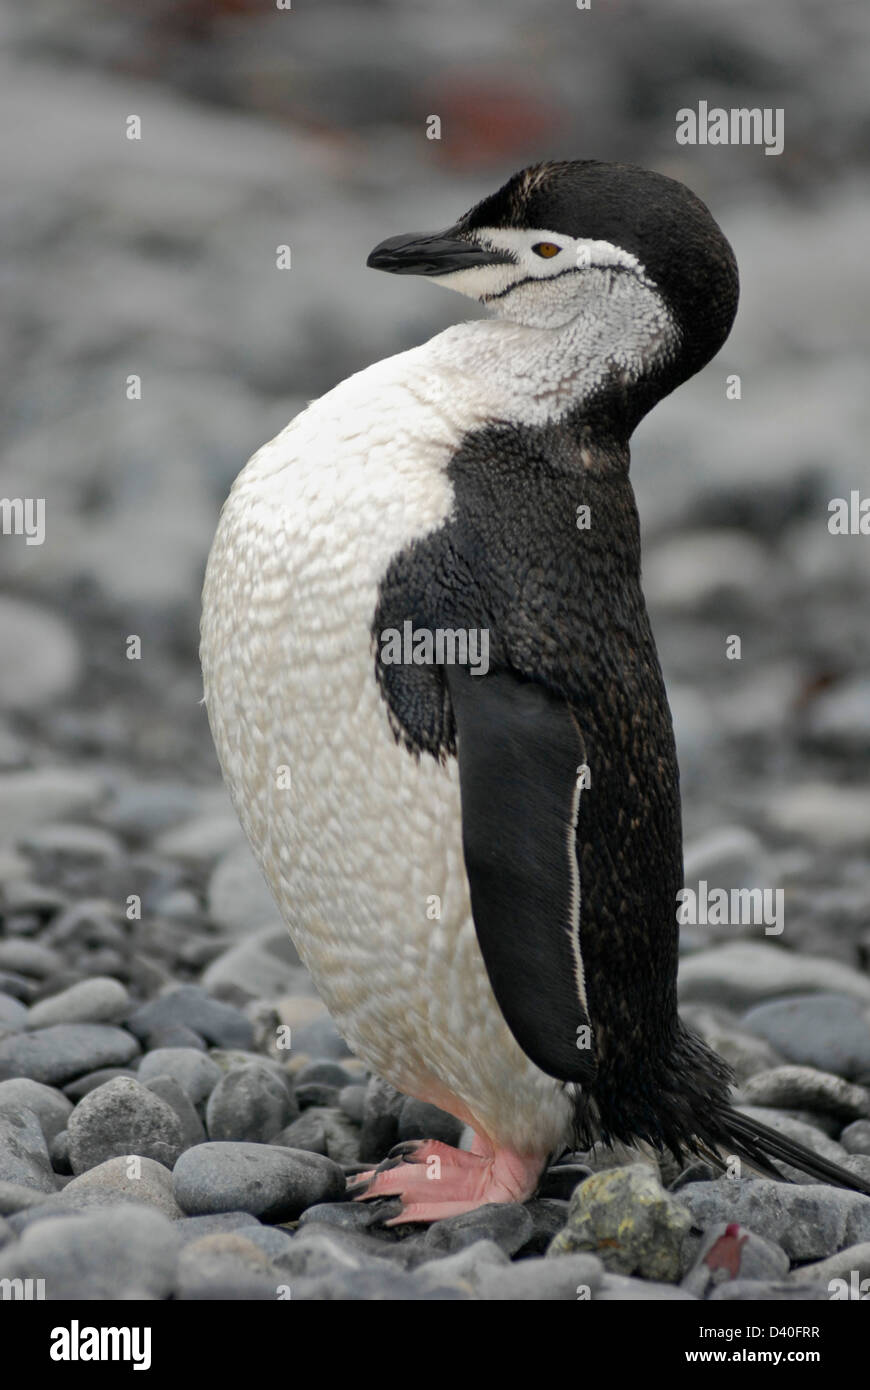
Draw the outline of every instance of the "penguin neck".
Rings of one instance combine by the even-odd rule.
[[[482,387],[482,395],[494,395],[504,402],[503,418],[531,424],[563,423],[575,428],[592,416],[597,428],[625,441],[644,414],[677,383],[673,375],[680,348],[680,332],[663,299],[651,283],[634,274],[608,269],[522,284],[490,304],[495,318],[462,324],[431,341],[436,357]]]

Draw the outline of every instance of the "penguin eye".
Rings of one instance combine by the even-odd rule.
[[[540,242],[533,245],[532,249],[538,256],[549,259],[557,255],[562,248],[551,242]]]

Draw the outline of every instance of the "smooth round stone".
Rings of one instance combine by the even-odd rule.
[[[0,969],[31,976],[40,979],[50,977],[63,968],[64,962],[58,953],[39,942],[16,938],[0,939]]]
[[[21,1031],[25,1028],[28,1015],[28,1009],[21,1001],[9,995],[0,993],[0,1027],[9,1033]]]
[[[77,823],[54,822],[31,829],[21,836],[18,842],[21,848],[29,854],[55,862],[74,861],[77,867],[99,865],[120,857],[121,845],[117,837],[105,829]]]
[[[601,1261],[591,1254],[572,1254],[553,1259],[536,1256],[523,1259],[503,1269],[490,1264],[483,1265],[474,1273],[473,1286],[478,1298],[491,1301],[578,1301],[578,1290],[583,1290],[587,1298],[603,1285],[604,1273]],[[440,1261],[425,1269],[426,1280],[438,1279]]]
[[[69,1136],[65,1129],[58,1132],[48,1144],[50,1161],[53,1171],[57,1174],[68,1175],[72,1174],[69,1152]]]
[[[14,659],[4,661],[0,670],[0,708],[30,710],[48,704],[69,693],[77,682],[81,671],[81,651],[74,631],[63,619],[40,605],[3,595],[0,599],[0,650],[15,654]]]
[[[222,931],[233,937],[248,936],[261,927],[268,926],[273,930],[279,915],[274,899],[264,877],[247,844],[243,843],[237,845],[221,858],[213,870],[208,887],[207,905],[209,917]],[[296,966],[302,964],[291,943]],[[280,931],[289,943],[290,939],[286,929],[281,926]]]
[[[175,1224],[182,1244],[188,1244],[207,1235],[225,1233],[231,1231],[244,1229],[248,1238],[253,1238],[252,1232],[271,1230],[272,1228],[263,1227],[249,1212],[225,1212],[207,1215],[181,1217]],[[291,1239],[280,1232],[275,1232],[285,1239]]]
[[[517,1203],[488,1204],[471,1212],[442,1219],[432,1224],[425,1235],[425,1244],[432,1253],[451,1254],[478,1241],[491,1240],[507,1253],[513,1255],[526,1244],[534,1232],[533,1219],[522,1204]]]
[[[457,1118],[433,1105],[409,1097],[404,1100],[398,1116],[397,1137],[399,1141],[424,1139],[438,1140],[452,1147],[457,1147],[464,1124]]]
[[[311,1107],[275,1136],[273,1142],[280,1145],[326,1155],[339,1164],[355,1164],[359,1159],[359,1129],[347,1119],[339,1109],[334,1107]]]
[[[217,1287],[222,1290],[230,1288],[238,1290],[237,1297],[245,1298],[250,1284],[271,1288],[274,1297],[280,1280],[268,1253],[237,1230],[205,1235],[183,1246],[178,1262],[177,1277],[178,1294],[182,1297],[193,1298],[208,1296],[209,1287]]]
[[[39,1029],[57,1024],[86,1022],[99,1023],[113,1023],[123,1018],[130,1008],[129,994],[124,986],[116,979],[106,976],[97,976],[80,982],[57,994],[39,1001],[30,1007],[27,1023],[29,1029]]]
[[[173,1176],[173,1190],[179,1205],[190,1215],[243,1209],[268,1221],[278,1222],[295,1219],[308,1207],[318,1202],[333,1200],[343,1194],[346,1183],[341,1169],[328,1158],[265,1144],[210,1142],[190,1149],[178,1159]]]
[[[78,1210],[94,1207],[103,1207],[123,1202],[130,1202],[155,1208],[174,1220],[184,1215],[173,1197],[171,1173],[165,1165],[148,1157],[128,1156],[109,1159],[71,1179],[53,1201],[58,1204]]]
[[[84,1214],[51,1217],[27,1226],[19,1242],[0,1252],[0,1279],[28,1278],[45,1279],[46,1298],[63,1301],[165,1299],[173,1289],[179,1244],[171,1221],[157,1211],[128,1206]]]
[[[870,978],[843,964],[823,957],[800,955],[769,944],[754,942],[736,942],[700,951],[684,959],[681,965],[679,979],[681,1001],[718,1003],[741,1011],[765,1000],[797,993],[841,993],[870,1004]]]
[[[132,1068],[109,1067],[101,1068],[77,1078],[72,1082],[66,1084],[63,1089],[63,1094],[74,1103],[78,1103],[85,1095],[117,1077],[127,1076],[134,1077],[138,1074]]]
[[[857,1193],[824,1185],[788,1184],[766,1179],[722,1178],[714,1182],[690,1184],[679,1191],[677,1198],[690,1212],[694,1226],[709,1228],[720,1223],[737,1223],[782,1248],[793,1262],[823,1259],[848,1245],[870,1241],[870,1199]]]
[[[749,1011],[742,1020],[744,1026],[770,1043],[789,1062],[806,1065],[853,1080],[870,1082],[870,1010],[852,997],[836,994],[816,995],[772,1000]]]
[[[166,1049],[172,1049],[191,1048],[201,1052],[207,1051],[207,1045],[201,1035],[184,1025],[177,1024],[158,1028],[147,1035],[146,1045],[149,1052]]]
[[[742,1085],[744,1101],[749,1105],[799,1110],[818,1111],[836,1118],[844,1123],[857,1119],[870,1118],[870,1089],[843,1080],[837,1076],[808,1067],[790,1065],[757,1074]]]
[[[293,1028],[292,1037],[294,1054],[306,1054],[314,1059],[330,1059],[339,1060],[352,1056],[351,1051],[328,1014],[323,1013]]]
[[[0,774],[0,843],[14,839],[30,827],[90,809],[102,799],[105,788],[101,778],[90,773],[57,767],[5,773]]]
[[[57,1183],[52,1170],[45,1138],[38,1118],[31,1109],[9,1105],[0,1110],[0,1181],[7,1182],[51,1193],[57,1192]]]
[[[205,1141],[207,1136],[203,1123],[195,1107],[176,1079],[169,1075],[157,1075],[143,1084],[173,1109],[181,1122],[184,1148]]]
[[[206,1100],[222,1076],[222,1070],[209,1055],[189,1047],[175,1048],[160,1048],[147,1052],[142,1059],[136,1075],[144,1083],[164,1074],[173,1077],[185,1092],[194,1106],[199,1106]]]
[[[861,1119],[849,1124],[840,1135],[840,1143],[847,1153],[870,1156],[870,1120]]]
[[[343,1087],[338,1096],[338,1105],[344,1115],[356,1124],[361,1125],[363,1121],[366,1091],[365,1084],[355,1083]]]
[[[831,850],[865,847],[870,841],[870,792],[865,787],[845,785],[841,782],[804,782],[775,793],[768,801],[767,814],[776,829],[788,837],[800,836]]]
[[[158,1028],[179,1024],[189,1027],[215,1046],[231,1048],[248,1048],[253,1040],[253,1030],[250,1022],[240,1010],[215,999],[197,986],[185,985],[174,989],[139,1008],[127,1021],[127,1026],[136,1036],[144,1039]]]
[[[238,1140],[268,1144],[299,1112],[287,1084],[258,1063],[233,1068],[224,1074],[209,1096],[206,1113],[206,1126],[211,1140]]]
[[[0,1042],[0,1080],[18,1076],[25,1076],[49,1085],[62,1084],[86,1073],[102,1067],[126,1065],[141,1052],[138,1042],[130,1033],[110,1024],[59,1024],[36,1032],[14,1035]]]
[[[279,924],[267,927],[238,942],[215,958],[207,967],[202,977],[203,985],[216,993],[231,991],[247,999],[271,999],[280,994],[312,994],[313,985],[307,971],[301,964],[286,928]]]
[[[79,1102],[67,1124],[70,1160],[74,1173],[79,1174],[111,1158],[129,1154],[151,1158],[171,1168],[186,1147],[180,1118],[172,1107],[134,1078],[119,1077],[92,1091]]]
[[[24,1077],[0,1081],[0,1112],[10,1106],[14,1108],[26,1107],[33,1111],[39,1120],[46,1142],[50,1142],[56,1134],[65,1128],[73,1107],[71,1101],[59,1090]]]

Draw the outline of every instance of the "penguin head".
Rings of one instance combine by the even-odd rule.
[[[392,237],[373,249],[366,264],[392,273],[421,275],[482,302],[500,318],[540,328],[562,328],[577,316],[613,315],[618,300],[627,328],[643,317],[650,323],[650,352],[658,354],[661,395],[697,371],[716,354],[729,333],[737,307],[738,279],[733,251],[705,205],[686,186],[661,174],[632,166],[588,160],[542,163],[515,174],[500,190],[479,202],[448,229],[435,233]]]

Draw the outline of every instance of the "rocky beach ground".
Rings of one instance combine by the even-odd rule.
[[[851,6],[770,5],[754,31],[748,3],[717,19],[680,0],[602,20],[596,45],[574,43],[571,11],[534,36],[521,4],[481,5],[439,37],[427,7],[322,5],[300,18],[296,47],[282,48],[284,16],[248,23],[245,6],[190,7],[187,28],[156,4],[107,14],[83,0],[31,15],[0,5],[0,106],[5,130],[0,236],[8,307],[0,337],[4,426],[0,496],[45,498],[45,543],[0,536],[0,1225],[0,1279],[45,1279],[46,1298],[545,1300],[818,1300],[857,1295],[870,1275],[870,1198],[805,1180],[789,1185],[603,1149],[563,1156],[532,1201],[397,1230],[383,1226],[396,1205],[352,1203],[345,1182],[406,1138],[464,1139],[455,1121],[371,1078],[334,1029],[260,879],[222,785],[207,729],[196,656],[199,582],[221,499],[248,454],[337,379],[456,320],[468,307],[428,287],[371,275],[364,256],[381,237],[458,213],[516,168],[541,154],[626,158],[682,177],[710,203],[736,249],[744,296],[735,331],[717,362],[655,411],[635,436],[633,474],[644,531],[646,589],[678,732],[689,887],[782,890],[781,920],[731,925],[690,921],[682,930],[682,1013],[735,1068],[741,1107],[870,1180],[870,876],[868,536],[831,534],[829,503],[866,488],[866,241],[870,202],[862,172],[868,30]],[[786,151],[677,149],[672,111],[709,90],[710,100],[785,107]],[[437,152],[425,143],[423,116],[440,102],[454,117]],[[275,247],[292,243],[293,270],[276,270]],[[129,113],[142,115],[142,142],[123,138]],[[725,378],[737,373],[742,395],[728,400]],[[129,375],[141,378],[141,399],[127,399]]]

